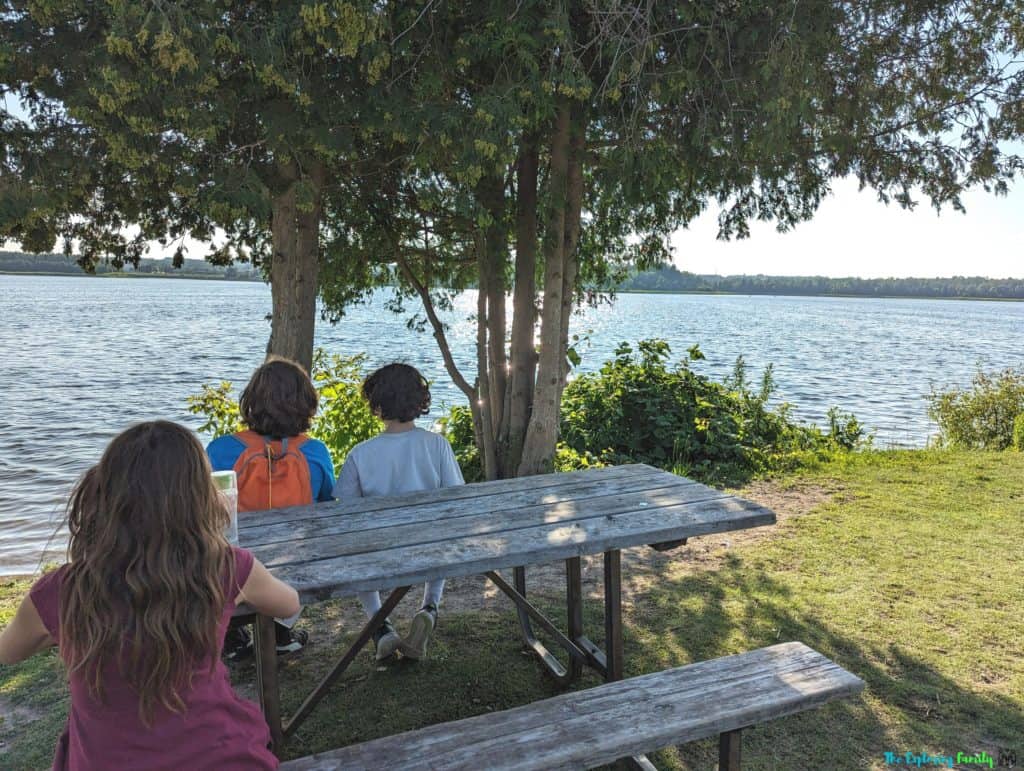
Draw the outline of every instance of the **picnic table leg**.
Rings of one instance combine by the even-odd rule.
[[[623,673],[621,585],[621,551],[611,550],[604,553],[605,632],[605,650],[606,666],[605,679],[609,682],[623,679]]]
[[[569,638],[578,644],[583,635],[583,602],[581,557],[574,557],[566,560],[567,629]],[[570,681],[577,680],[582,673],[582,662],[575,657],[570,656]]]
[[[621,550],[611,550],[604,553],[605,634],[605,678],[607,682],[620,680],[624,678],[621,588]],[[615,765],[619,768],[640,771],[656,771],[655,767],[644,754],[620,759]]]
[[[740,771],[741,749],[741,730],[735,730],[720,734],[719,741],[719,771]]]
[[[513,586],[509,586],[494,570],[486,573],[492,582],[515,602],[525,646],[534,651],[556,682],[561,685],[568,685],[578,677],[582,670],[580,663],[575,659],[585,659],[585,653],[576,645],[571,634],[567,637],[559,632],[556,627],[535,608],[526,601],[525,567],[514,567],[513,572]],[[568,671],[561,663],[534,634],[530,618],[531,611],[539,622],[571,656]]]
[[[367,622],[354,642],[334,667],[305,699],[283,728],[284,737],[291,736],[333,684],[350,665],[360,651],[372,637],[374,633],[409,590],[408,586],[393,589],[378,612]]]
[[[273,751],[278,754],[282,748],[284,737],[282,726],[280,704],[280,695],[277,666],[275,622],[273,618],[260,614],[256,618],[255,625],[254,644],[256,660],[256,682],[261,707],[270,731]]]

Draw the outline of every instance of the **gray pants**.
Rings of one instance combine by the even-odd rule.
[[[376,591],[358,592],[358,598],[368,619],[372,618],[382,607],[380,593]],[[444,587],[445,579],[440,579],[424,584],[423,606],[431,605],[438,607],[440,603]]]

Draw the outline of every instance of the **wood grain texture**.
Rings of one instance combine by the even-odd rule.
[[[568,523],[557,522],[517,530],[457,538],[419,545],[395,547],[385,550],[338,556],[306,562],[299,551],[294,561],[274,567],[273,574],[296,588],[303,601],[316,601],[348,595],[364,590],[384,589],[425,582],[439,578],[465,576],[521,565],[538,564],[654,542],[773,524],[776,518],[771,511],[753,503],[734,498],[721,498],[707,501],[574,520]],[[253,552],[262,560],[260,548]]]
[[[676,489],[687,487],[707,494],[720,492],[686,479],[662,473],[656,474],[640,474],[626,478],[617,477],[583,480],[563,485],[467,498],[456,497],[427,503],[415,503],[385,510],[352,511],[352,504],[327,503],[319,504],[320,514],[317,518],[271,523],[245,529],[241,536],[248,545],[260,546],[306,538],[318,538],[394,527],[431,525],[470,516],[489,514],[514,514],[523,509],[539,506],[552,506],[576,502],[582,507],[591,499],[670,487]],[[454,497],[462,488],[449,488]],[[362,499],[371,505],[375,498]]]
[[[335,501],[277,509],[244,513],[239,522],[240,531],[278,523],[320,519],[327,513],[333,515],[357,514],[362,512],[381,511],[423,504],[442,504],[449,501],[483,497],[495,495],[504,496],[523,491],[535,491],[550,488],[566,487],[576,482],[604,479],[621,479],[674,476],[662,470],[643,464],[629,464],[618,466],[476,483],[455,487],[424,491],[398,496],[384,496],[343,501]]]
[[[248,514],[240,525],[240,541],[279,578],[295,586],[305,603],[348,595],[363,590],[386,589],[442,578],[477,574],[519,565],[530,565],[634,546],[775,523],[773,512],[742,499],[649,466],[631,465],[476,484],[399,496],[330,503]]]
[[[315,771],[397,769],[420,771],[428,769],[501,769],[505,771],[531,771],[590,768],[624,758],[766,722],[860,692],[864,682],[798,641],[746,653],[609,683],[587,690],[562,695],[525,706],[430,727],[283,763],[281,768],[290,771]]]

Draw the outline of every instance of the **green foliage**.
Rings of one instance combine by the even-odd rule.
[[[204,417],[204,421],[199,427],[197,431],[217,437],[230,434],[243,430],[244,426],[240,417],[238,401],[232,394],[232,382],[223,381],[215,386],[204,384],[199,394],[187,396],[187,409],[189,413]]]
[[[441,418],[439,422],[442,433],[452,446],[457,460],[467,483],[483,481],[485,476],[478,448],[476,444],[471,410],[468,406],[458,405],[452,407],[447,415]]]
[[[830,411],[830,432],[826,434],[811,426],[798,425],[790,418],[788,404],[771,410],[767,404],[774,390],[771,367],[765,371],[756,390],[749,387],[745,363],[740,357],[731,376],[721,384],[691,370],[689,362],[705,358],[697,345],[689,349],[689,360],[669,367],[670,347],[663,340],[644,340],[635,349],[624,342],[599,372],[579,376],[566,387],[562,403],[561,434],[566,447],[580,453],[591,453],[606,463],[644,462],[710,481],[736,481],[756,473],[792,467],[813,456],[864,445],[864,430],[852,416]]]
[[[326,353],[322,348],[315,351],[312,381],[319,395],[319,409],[308,434],[323,442],[329,449],[336,466],[340,466],[349,451],[354,445],[379,433],[384,425],[372,414],[361,392],[365,355],[346,356]],[[232,384],[226,380],[216,386],[204,385],[199,394],[188,397],[188,412],[205,418],[198,431],[218,436],[234,433],[244,428],[239,415],[237,399],[232,395]]]
[[[620,291],[719,293],[813,296],[823,295],[885,297],[932,297],[957,298],[1024,299],[1024,279],[1016,278],[1001,279],[959,276],[947,278],[830,278],[822,276],[721,275],[702,275],[680,270],[671,264],[654,270],[634,274],[616,288]]]
[[[1013,448],[1019,452],[1024,452],[1024,412],[1022,412],[1015,417],[1013,428]]]
[[[1024,369],[1009,368],[999,372],[987,373],[979,370],[969,388],[940,391],[933,389],[929,397],[929,415],[940,426],[939,443],[944,446],[963,449],[1004,450],[1014,445],[1016,427],[1020,416],[1024,411]]]
[[[378,434],[383,428],[382,422],[371,411],[361,391],[364,374],[365,354],[344,357],[334,354],[329,355],[322,349],[317,349],[314,354],[312,381],[319,394],[319,410],[311,428],[310,434],[323,442],[330,449],[336,464],[340,464],[354,445]]]
[[[466,482],[484,481],[485,476],[478,448],[476,446],[471,412],[468,406],[453,406],[448,414],[439,421],[442,432],[452,446]],[[558,442],[553,462],[557,473],[605,466],[604,462],[592,453],[585,450],[581,451],[569,446],[564,442]]]

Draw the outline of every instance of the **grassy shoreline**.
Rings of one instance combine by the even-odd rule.
[[[944,753],[1013,750],[1024,759],[1024,613],[1024,590],[1019,569],[1024,540],[1024,454],[904,450],[857,453],[751,486],[741,492],[778,510],[781,522],[746,539],[734,534],[702,538],[654,563],[641,590],[627,591],[625,607],[627,676],[792,640],[801,640],[866,680],[864,697],[750,730],[744,737],[745,769],[884,769],[884,752]],[[453,610],[444,614],[429,660],[377,669],[365,653],[327,697],[286,750],[289,757],[532,701],[555,693],[530,657],[518,654],[514,613],[507,609]],[[54,653],[45,653],[17,667],[0,668],[0,767],[46,768],[67,707],[66,688]],[[305,624],[315,635],[316,647],[282,662],[282,679],[286,715],[329,665],[329,660],[353,634],[346,603],[331,602],[309,607]],[[662,752],[654,759],[662,769],[703,769],[714,767],[715,745],[705,741]],[[0,578],[0,624],[8,619],[29,581]],[[231,670],[240,691],[251,694],[253,669],[245,663]],[[600,603],[592,599],[586,604],[586,622],[600,643]],[[540,605],[560,619],[557,590],[536,593]]]

